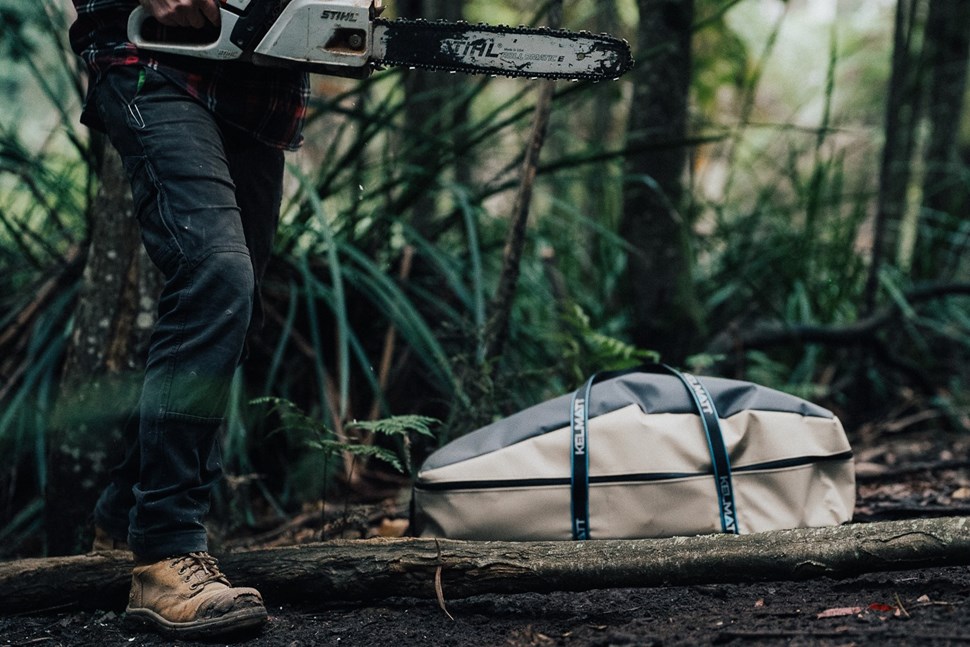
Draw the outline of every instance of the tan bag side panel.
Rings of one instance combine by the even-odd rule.
[[[855,502],[854,464],[849,461],[827,462],[778,470],[737,473],[733,475],[739,529],[743,534],[776,529],[838,525],[852,520]]]
[[[635,404],[590,420],[587,446],[591,476],[610,476],[643,473],[666,473],[693,474],[710,468],[710,454],[699,416],[692,414],[646,414]],[[569,438],[567,434],[564,458],[568,464],[571,459]]]
[[[645,414],[634,404],[591,421],[587,447],[590,458],[590,474],[594,476],[609,476],[640,473],[692,473],[711,470],[710,450],[699,416],[692,414]],[[841,424],[837,418],[806,417],[796,413],[746,410],[721,421],[722,436],[731,459],[732,467],[740,467],[773,461],[810,456],[832,456],[851,450]],[[560,450],[569,461],[567,436],[565,448]]]
[[[590,488],[590,538],[595,539],[606,539],[687,536],[720,532],[719,512],[715,498],[713,479],[709,475],[658,482],[609,484],[596,484]]]
[[[855,501],[854,471],[851,461],[828,462],[777,470],[739,473],[733,476],[740,532],[745,534],[778,529],[838,525],[851,520]],[[661,537],[716,533],[721,532],[720,513],[712,476],[632,484],[597,484],[590,488],[590,536],[595,539],[643,537]]]
[[[646,414],[635,404],[590,420],[588,447],[591,476],[608,476],[643,473],[694,473],[711,469],[710,453],[699,417],[693,414]],[[836,419],[809,417],[787,412],[745,411],[721,422],[724,440],[735,467],[804,456],[822,456],[839,454],[850,449],[840,422]],[[444,483],[458,481],[488,481],[533,478],[570,478],[570,429],[562,428],[483,455],[440,468],[419,472],[419,481],[427,483]]]
[[[415,491],[416,507],[422,518],[423,536],[483,540],[571,540],[569,494],[567,487],[540,487],[490,490]],[[822,463],[786,469],[735,474],[734,480],[739,528],[743,534],[790,528],[837,525],[851,520],[855,498],[853,470],[851,461]],[[663,537],[718,533],[721,529],[714,485],[710,476],[641,483],[597,484],[590,488],[590,535],[593,539]]]
[[[852,451],[839,418],[810,417],[788,412],[746,410],[721,421],[722,434],[734,468],[760,464],[771,461],[810,456],[830,456]]]
[[[631,405],[590,420],[589,449],[591,475],[608,475],[653,471],[691,473],[699,471],[710,465],[709,452],[698,416],[691,414],[644,414],[637,405]],[[487,481],[533,478],[569,478],[571,474],[571,431],[567,427],[540,435],[490,453],[436,469],[421,471],[418,476],[419,481],[429,483],[482,480]]]
[[[485,541],[490,540],[527,541],[572,539],[569,488],[554,486],[550,487],[480,490],[436,491],[414,491],[415,508],[422,529],[421,536]]]
[[[487,490],[415,491],[416,509],[421,516],[422,536],[458,539],[527,541],[534,540],[572,540],[569,488],[560,486]],[[591,538],[596,539],[690,535],[718,532],[720,528],[713,483],[709,475],[658,483],[593,485],[590,490],[590,510]]]

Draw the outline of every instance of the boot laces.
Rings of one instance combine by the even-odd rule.
[[[185,582],[192,582],[191,589],[201,588],[212,582],[219,582],[227,586],[231,586],[227,578],[220,572],[217,559],[205,552],[197,552],[181,556],[172,562],[172,566],[180,565],[179,574],[183,576]]]

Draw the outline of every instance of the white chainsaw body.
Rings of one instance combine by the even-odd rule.
[[[262,64],[285,65],[287,61],[297,65],[311,64],[365,69],[372,58],[373,19],[383,8],[378,0],[290,0],[251,52],[253,62]],[[221,20],[219,37],[214,42],[198,44],[152,41],[143,36],[143,26],[151,15],[140,6],[129,16],[128,37],[137,47],[155,51],[218,60],[241,59],[248,54],[233,41],[233,31],[253,0],[227,0],[220,8]]]
[[[365,67],[370,60],[373,31],[374,4],[372,0],[291,0],[254,51],[255,54],[298,62],[304,62],[353,67]]]

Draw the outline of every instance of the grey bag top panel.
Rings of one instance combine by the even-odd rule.
[[[431,454],[422,465],[423,470],[436,469],[496,451],[536,436],[568,426],[572,394],[569,393],[534,406],[456,439]],[[692,413],[696,411],[692,398],[681,381],[675,375],[637,372],[605,380],[592,386],[588,415],[593,418],[637,403],[645,413]],[[703,376],[700,380],[710,393],[720,418],[726,418],[745,410],[777,411],[830,419],[834,417],[830,411],[795,396],[747,382]]]

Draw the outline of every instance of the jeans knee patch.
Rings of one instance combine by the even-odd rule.
[[[227,293],[236,293],[251,296],[255,288],[255,278],[252,262],[247,249],[243,248],[222,248],[209,251],[195,266],[195,272],[200,275],[212,276],[214,281],[218,281]]]

